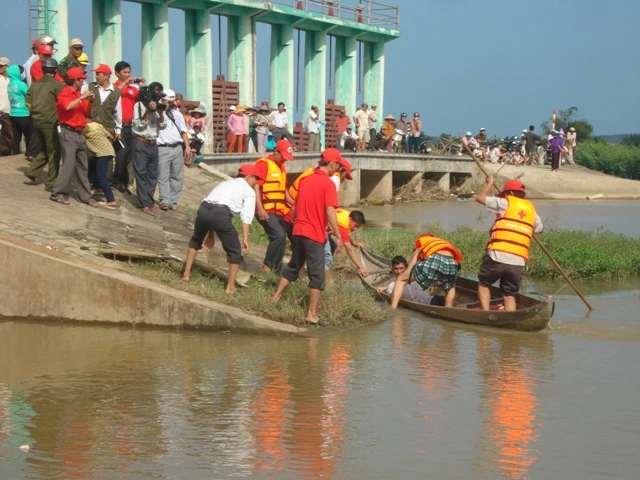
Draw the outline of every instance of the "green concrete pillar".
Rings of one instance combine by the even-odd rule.
[[[46,15],[48,26],[48,34],[54,38],[58,42],[57,47],[58,51],[54,56],[58,61],[68,54],[69,43],[68,26],[68,0],[48,0],[48,2],[39,1],[40,8],[44,9],[48,8]],[[45,33],[46,29],[44,25],[38,25],[41,29],[40,35]]]
[[[294,84],[294,51],[293,28],[291,25],[279,25],[273,24],[271,27],[271,49],[270,72],[270,107],[275,108],[278,102],[284,102],[287,107],[288,118],[289,122],[289,129],[293,134]]]
[[[121,0],[92,0],[93,38],[93,47],[92,58],[90,58],[91,65],[96,65],[102,63],[112,66],[119,61],[123,60],[122,55],[122,31]]]
[[[170,55],[168,11],[168,4],[157,5],[144,3],[142,6],[142,27],[141,31],[142,57],[142,75],[148,82],[155,81],[159,81],[166,88],[170,88]]]
[[[384,111],[384,107],[383,103],[384,97],[384,63],[384,53],[385,43],[364,43],[364,74],[363,97],[364,101],[370,105],[373,103],[377,104],[378,122],[378,130],[384,122],[384,117],[389,113]]]
[[[325,32],[319,32],[307,31],[305,34],[305,66],[304,70],[305,80],[305,101],[303,109],[303,122],[312,104],[318,104],[320,118],[325,118],[326,90],[326,68],[327,38]],[[325,129],[320,127],[320,141],[324,149],[325,143]]]
[[[335,46],[335,83],[334,90],[335,104],[344,106],[346,110],[346,114],[351,118],[355,113],[357,109],[357,61],[356,38],[336,37]]]
[[[212,110],[213,106],[212,89],[213,65],[211,29],[210,24],[210,14],[208,10],[185,10],[185,43],[186,65],[186,90],[184,94],[186,100],[199,101],[204,104],[207,110],[207,126],[205,134],[208,139],[213,139]],[[213,153],[213,142],[208,142],[205,146],[206,153]]]
[[[228,71],[228,80],[231,81],[239,82],[239,104],[247,106],[254,106],[256,103],[256,85],[255,20],[248,16],[244,17],[229,16],[227,25]]]

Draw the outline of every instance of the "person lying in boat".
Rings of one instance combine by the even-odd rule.
[[[419,236],[416,241],[413,254],[405,271],[399,275],[393,289],[391,300],[391,308],[396,308],[402,295],[405,285],[415,280],[423,291],[440,282],[445,293],[445,307],[453,306],[455,298],[455,283],[463,256],[457,248],[447,241],[427,233]]]
[[[414,282],[407,283],[404,288],[401,295],[401,299],[417,303],[427,304],[431,304],[434,297],[420,287],[417,282],[413,281]],[[396,279],[407,269],[408,263],[405,257],[398,255],[391,260],[392,267],[392,271]],[[392,281],[388,286],[386,290],[386,294],[392,294],[396,281]]]
[[[496,218],[491,230],[491,237],[487,247],[487,251],[483,258],[478,275],[478,299],[483,310],[489,310],[491,294],[489,287],[499,280],[504,302],[504,311],[515,311],[517,307],[516,302],[516,296],[520,289],[526,261],[529,257],[529,247],[534,233],[542,233],[543,225],[532,203],[525,199],[526,194],[524,185],[518,180],[511,180],[505,183],[503,190],[497,197],[488,195],[494,183],[494,176],[488,176],[486,184],[476,197],[477,202],[487,207],[490,212],[495,214]]]

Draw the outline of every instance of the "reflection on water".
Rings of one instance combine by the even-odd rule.
[[[562,350],[563,371],[577,369],[585,376],[584,350],[593,358],[609,358],[608,342],[586,341],[567,335],[510,333],[448,325],[401,314],[380,326],[319,339],[289,339],[37,324],[0,323],[0,335],[7,340],[0,356],[0,478],[108,479],[137,478],[181,479],[218,478],[424,478],[427,471],[435,478],[542,478],[551,469],[566,477],[572,470],[544,450],[559,447],[553,437],[570,428],[583,439],[580,449],[568,449],[573,463],[582,461],[582,478],[598,478],[588,450],[601,448],[584,442],[592,432],[601,435],[611,422],[610,447],[630,452],[624,461],[607,464],[608,470],[623,475],[635,468],[633,449],[626,449],[638,430],[625,430],[617,412],[594,412],[590,402],[579,394],[571,396],[571,409],[563,412],[553,395],[571,386],[571,376],[558,383],[557,350]],[[635,377],[615,379],[606,374],[618,368],[601,360],[598,376],[590,379],[595,389],[600,382],[630,397],[623,410],[630,418],[638,418]],[[614,352],[638,360],[634,343],[615,347]],[[593,419],[593,424],[576,427],[574,411]],[[24,444],[32,446],[29,454],[18,450]]]

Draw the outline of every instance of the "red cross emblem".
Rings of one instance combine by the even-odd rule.
[[[523,219],[524,219],[526,215],[527,214],[523,211],[525,210],[521,210],[518,214],[522,220]]]

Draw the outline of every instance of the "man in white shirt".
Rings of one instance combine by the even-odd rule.
[[[319,124],[325,125],[325,121],[319,117],[319,107],[316,105],[312,105],[311,109],[308,114],[306,122],[306,128],[309,135],[309,139],[308,152],[320,152],[320,147]]]
[[[39,44],[39,40],[35,39],[32,43],[32,54],[29,58],[23,65],[24,71],[26,78],[26,82],[29,87],[32,83],[31,72],[31,67],[33,63],[39,60],[38,52]]]
[[[414,281],[405,285],[402,294],[401,299],[417,303],[430,304],[433,298],[434,297],[430,295],[419,286],[417,282]],[[401,256],[397,256],[392,259],[392,271],[396,278],[408,268],[408,263],[405,257]],[[393,291],[396,281],[390,283],[385,292],[390,295]]]
[[[355,151],[357,146],[358,136],[353,132],[351,127],[347,127],[346,131],[342,134],[341,139],[340,145],[343,151]]]
[[[368,144],[370,140],[369,127],[369,120],[368,105],[365,103],[363,103],[360,108],[355,114],[353,118],[356,128],[357,138],[358,136],[357,149],[360,150],[364,150]]]
[[[192,155],[189,143],[187,126],[183,116],[176,106],[176,94],[172,89],[164,90],[166,106],[166,127],[160,131],[156,141],[158,148],[158,176],[159,206],[161,210],[176,210],[178,201],[182,191],[184,176],[184,165],[191,161]]]
[[[229,272],[226,293],[236,293],[235,281],[242,257],[249,253],[250,247],[248,238],[250,226],[254,218],[255,206],[255,192],[254,187],[257,180],[261,178],[257,168],[253,165],[245,164],[240,167],[237,179],[225,181],[216,186],[203,201],[197,213],[193,235],[189,243],[185,265],[182,277],[183,281],[189,281],[192,266],[198,251],[202,249],[206,252],[212,249],[214,245],[214,234],[217,234],[219,239],[226,254],[229,265]],[[232,222],[232,218],[239,215],[242,223],[242,234],[243,238],[241,246],[237,231]]]
[[[370,139],[368,147],[369,150],[375,151],[377,130],[377,124],[378,120],[377,115],[377,105],[372,103],[371,108],[368,112],[369,122],[369,135]]]
[[[288,129],[288,117],[286,111],[286,105],[281,101],[277,106],[277,110],[272,112],[269,116],[270,122],[272,126],[273,139],[276,143],[283,138],[287,139],[291,144],[295,143],[293,137]]]

